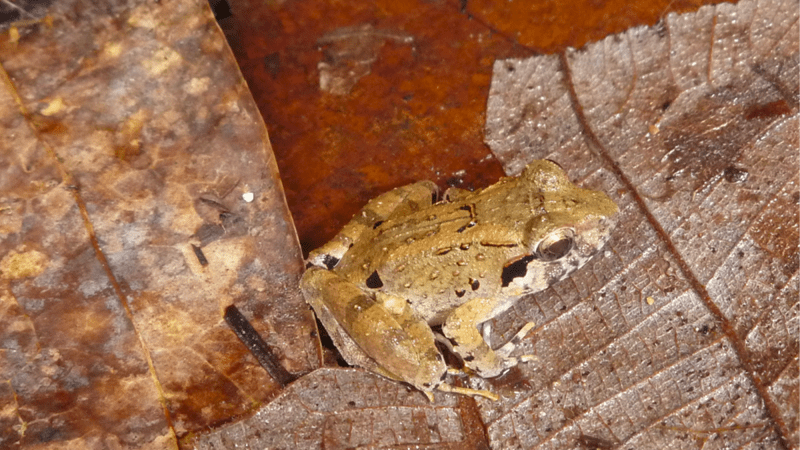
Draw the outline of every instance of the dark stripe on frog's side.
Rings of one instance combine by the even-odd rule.
[[[506,287],[516,278],[525,277],[527,274],[527,264],[535,259],[535,255],[527,255],[514,261],[504,265],[501,276],[501,286]]]
[[[455,249],[464,250],[464,251],[468,250],[472,247],[473,243],[471,242],[466,242],[460,244],[456,246],[450,246],[437,249],[433,253],[434,256],[441,256],[445,255],[451,251]],[[486,247],[492,247],[513,248],[518,246],[520,244],[509,242],[479,242],[476,244]]]
[[[462,233],[469,228],[474,227],[478,223],[474,221],[470,221],[469,223],[461,227],[456,230],[457,233]]]

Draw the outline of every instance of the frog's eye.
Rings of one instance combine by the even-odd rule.
[[[553,261],[562,258],[572,250],[574,242],[574,231],[569,228],[561,228],[550,233],[541,240],[536,251],[537,259],[544,261]]]

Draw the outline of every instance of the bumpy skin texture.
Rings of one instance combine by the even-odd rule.
[[[447,368],[434,343],[436,337],[430,327],[440,325],[445,336],[467,367],[483,377],[495,377],[518,362],[508,355],[533,324],[528,325],[508,343],[495,351],[483,338],[478,327],[509,308],[521,295],[538,292],[561,280],[588,261],[605,244],[619,208],[604,193],[575,187],[555,163],[536,159],[517,177],[502,178],[498,183],[478,191],[448,190],[443,201],[434,204],[437,186],[427,180],[395,189],[371,200],[333,240],[310,254],[309,267],[301,282],[303,293],[348,363],[358,365],[427,392],[442,387]]]

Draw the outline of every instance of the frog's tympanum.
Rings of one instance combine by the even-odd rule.
[[[526,324],[509,342],[493,350],[486,322],[510,308],[523,295],[542,291],[580,267],[602,248],[612,228],[617,207],[605,193],[575,187],[557,164],[539,159],[529,164],[520,176],[504,178],[490,187],[473,192],[449,189],[438,203],[436,184],[425,181],[397,188],[370,201],[332,241],[312,252],[300,288],[346,361],[390,378],[408,383],[430,396],[433,389],[496,398],[491,392],[454,387],[444,382],[449,369],[435,343],[442,343],[462,359],[467,369],[482,377],[495,377],[522,359],[510,356],[516,345],[535,324]]]

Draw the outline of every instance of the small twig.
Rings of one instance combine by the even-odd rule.
[[[250,351],[256,358],[261,366],[266,370],[273,379],[283,386],[285,386],[297,378],[290,373],[278,362],[274,351],[261,337],[248,321],[234,305],[230,305],[225,310],[224,319],[240,340]]]

